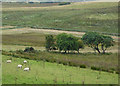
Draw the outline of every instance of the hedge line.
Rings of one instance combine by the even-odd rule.
[[[93,66],[89,67],[88,66],[84,64],[80,64],[73,62],[72,62],[68,60],[62,60],[54,58],[50,58],[44,57],[37,58],[37,56],[35,56],[35,53],[40,53],[39,52],[39,51],[34,52],[34,53],[28,53],[28,52],[16,51],[18,52],[14,51],[9,52],[7,51],[2,51],[3,56],[4,55],[11,56],[18,58],[23,58],[32,60],[36,60],[39,61],[40,60],[48,62],[61,64],[71,66],[83,68],[91,68],[92,70],[101,71],[112,73],[120,74],[120,72],[119,71],[114,69],[114,68],[107,69],[100,67]],[[24,54],[26,53],[26,55]]]

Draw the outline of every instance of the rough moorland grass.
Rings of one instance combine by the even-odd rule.
[[[110,70],[112,68],[116,70],[117,72],[118,70],[118,54],[114,53],[115,54],[104,54],[106,55],[100,54],[87,53],[73,54],[62,54],[53,52],[37,51],[33,53],[26,53],[22,51],[13,51],[7,52],[9,51],[3,51],[2,54],[5,55],[13,56],[19,58],[23,58],[35,60],[46,60],[44,61],[55,63],[53,62],[66,65],[68,65],[80,67],[81,65],[85,65],[88,68],[93,66],[98,67],[102,69],[102,68],[108,70]]]
[[[42,47],[40,46],[45,46],[45,35],[44,34],[30,33],[24,33],[26,34],[22,33],[24,34],[19,34],[5,35],[2,36],[4,46],[5,45],[16,45],[29,46],[34,45],[32,46],[37,46]]]
[[[107,3],[103,2],[105,3],[79,3],[73,4],[66,6],[47,7],[33,8],[14,8],[14,7],[10,9],[7,8],[3,9],[3,25],[8,25],[21,26],[26,27],[24,26],[39,28],[43,28],[58,29],[63,30],[80,31],[92,31],[108,33],[118,33],[118,12],[117,13],[118,6],[117,8],[118,3]],[[23,9],[25,10],[22,10]]]
[[[30,63],[26,65],[23,65],[23,67],[22,69],[18,69],[17,66],[18,64],[22,64],[25,59],[19,58],[14,58],[10,56],[7,56],[3,55],[2,60],[2,75],[3,79],[2,80],[2,84],[69,84],[88,84],[118,84],[118,75],[116,74],[104,72],[99,73],[98,71],[94,71],[90,69],[84,69],[76,67],[65,66],[61,64],[57,65],[56,63],[52,63],[40,61],[28,60],[26,60]],[[23,71],[23,68],[28,66],[32,69],[29,71]],[[12,58],[12,63],[8,64],[6,62],[7,58],[8,59],[11,58]]]

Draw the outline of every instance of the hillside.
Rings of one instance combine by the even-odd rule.
[[[3,3],[2,11],[2,20],[3,26],[0,27],[2,31],[2,58],[0,58],[2,69],[2,79],[2,84],[42,84],[104,84],[118,84],[118,76],[119,72],[118,67],[118,48],[119,40],[118,31],[118,3],[114,2],[75,2],[68,5],[59,5],[59,3],[27,3]],[[89,37],[89,35],[84,39],[90,38],[90,43],[87,44],[83,41],[84,48],[80,50],[82,42],[81,38],[84,38],[84,34],[89,31],[93,31],[103,33],[102,36],[93,32]],[[57,42],[60,33],[65,33],[69,34],[66,39],[65,35],[60,38],[59,44],[64,44],[61,48],[65,48],[59,53],[60,48]],[[100,46],[105,45],[106,53],[97,53],[95,49],[99,48],[102,52],[103,47]],[[50,49],[55,48],[58,50],[50,50],[48,53],[47,49],[46,44],[51,44],[50,45]],[[28,72],[23,70],[27,67],[31,68]],[[21,63],[22,67],[20,70],[17,66]],[[98,47],[91,48],[89,44],[96,46]],[[63,52],[67,50],[71,52],[65,53]],[[49,39],[49,43],[47,41],[48,37],[52,37]],[[27,63],[22,62],[27,59]],[[115,45],[111,47],[111,43]],[[51,42],[51,40],[56,40]],[[66,43],[62,43],[62,41],[65,42]],[[79,48],[79,53],[77,52]],[[114,39],[114,44],[113,42]],[[52,42],[52,47],[51,45]]]
[[[24,64],[22,69],[18,69],[17,66],[18,64],[22,64],[22,63],[25,59],[16,58],[8,56],[3,55],[2,66],[3,67],[2,72],[3,70],[2,76],[3,78],[2,83],[5,84],[69,84],[83,84],[83,81],[86,84],[117,84],[118,82],[118,74],[109,73],[105,72],[101,72],[99,75],[99,71],[95,71],[88,69],[81,68],[68,66],[65,66],[61,64],[52,63],[40,61],[30,60],[26,60],[30,63]],[[22,70],[26,67],[31,67],[31,70],[29,71],[24,71]],[[7,64],[6,62],[8,58],[9,59],[12,58],[12,63]]]
[[[48,29],[56,29],[63,30],[80,31],[84,32],[89,31],[93,31],[105,33],[110,34],[114,34],[118,33],[118,14],[117,9],[118,3],[114,2],[76,2],[78,3],[73,3],[69,5],[63,6],[58,6],[60,5],[54,6],[40,7],[40,5],[36,7],[35,8],[33,4],[32,6],[28,4],[27,7],[21,6],[21,4],[17,4],[18,7],[9,6],[12,4],[5,5],[5,7],[3,3],[3,25],[8,25],[17,26],[28,27]],[[9,8],[10,7],[12,8]]]

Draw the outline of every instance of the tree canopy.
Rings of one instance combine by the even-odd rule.
[[[68,52],[68,54],[70,50],[75,50],[79,52],[79,49],[84,47],[83,46],[83,45],[81,41],[78,41],[80,40],[76,37],[70,34],[69,34],[64,33],[57,35],[56,39],[56,43],[59,50],[62,51],[62,50],[65,51],[65,54],[67,50]]]
[[[105,50],[109,47],[113,46],[113,39],[109,36],[100,35],[99,33],[95,32],[87,32],[87,33],[83,35],[82,39],[85,44],[92,48],[96,51],[97,49],[98,53],[101,53],[100,49],[100,45],[103,52],[104,54],[105,52]]]
[[[47,35],[46,38],[46,47],[47,51],[48,51],[54,48],[55,46],[55,42],[54,44],[55,40],[53,36],[54,35]]]
[[[101,48],[104,54],[107,49],[108,48],[114,45],[114,41],[113,38],[112,38],[109,36],[102,36],[101,47]]]

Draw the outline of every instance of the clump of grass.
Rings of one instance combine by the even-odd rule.
[[[86,68],[86,65],[82,64],[81,66],[80,64],[80,68]]]
[[[91,66],[91,69],[94,70],[98,70],[98,71],[102,69],[99,67]]]

